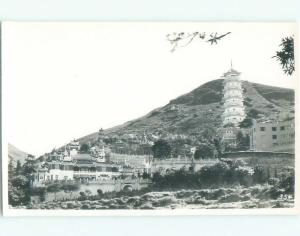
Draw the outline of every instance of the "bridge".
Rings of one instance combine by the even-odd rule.
[[[103,180],[99,181],[95,180],[96,181],[90,181],[84,184],[81,185],[85,186],[98,186],[103,192],[114,191],[126,191],[139,190],[146,187],[150,184],[151,184],[151,181],[147,179],[140,179],[136,178],[138,179],[131,179],[119,180],[121,179],[115,180]]]

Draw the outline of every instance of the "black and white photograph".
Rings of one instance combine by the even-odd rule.
[[[295,61],[298,50],[298,23],[286,22],[251,22],[84,22],[3,22],[1,26],[2,81],[2,151],[3,207],[5,215],[176,215],[227,214],[274,214],[299,212],[297,181],[299,169],[296,141],[297,120],[298,72]]]

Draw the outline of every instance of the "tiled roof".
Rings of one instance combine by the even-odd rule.
[[[240,75],[240,72],[237,71],[233,69],[231,69],[227,72],[223,74],[225,75],[222,76],[226,76],[232,74]]]

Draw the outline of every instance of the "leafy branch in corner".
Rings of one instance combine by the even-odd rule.
[[[276,55],[271,58],[276,58],[279,62],[280,63],[285,74],[292,75],[295,70],[294,51],[294,38],[290,36],[288,37],[283,38],[280,45],[281,49],[280,51],[276,51]]]
[[[231,33],[232,32],[227,32],[227,33],[219,35],[217,32],[209,34],[209,35],[205,32],[199,32],[187,33],[183,32],[177,33],[173,32],[175,33],[169,34],[167,36],[167,40],[171,43],[172,47],[171,52],[173,52],[177,49],[175,48],[184,47],[188,45],[193,41],[196,39],[197,39],[203,42],[210,43],[211,45],[216,44],[217,44],[219,40]]]

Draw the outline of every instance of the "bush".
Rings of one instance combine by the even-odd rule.
[[[258,183],[259,184],[264,183],[268,181],[268,177],[264,170],[264,168],[260,166],[255,166],[254,169],[253,179],[254,183]]]
[[[195,152],[194,157],[196,160],[201,159],[215,158],[214,157],[214,148],[211,146],[207,144],[201,144],[201,146],[200,144]]]
[[[83,201],[87,200],[87,197],[85,192],[81,191],[79,194],[81,195],[79,196],[78,200]]]
[[[253,123],[251,118],[245,118],[239,125],[240,128],[248,128],[252,127]]]
[[[289,175],[290,176],[285,177],[280,181],[279,186],[284,189],[286,194],[290,194],[294,195],[295,191],[295,176],[294,172]]]
[[[193,172],[183,169],[174,171],[163,176],[159,173],[154,173],[153,178],[152,176],[153,187],[161,190],[178,189],[187,188],[218,187],[226,185],[232,186],[238,184],[246,186],[249,186],[255,183],[265,183],[267,179],[262,171],[262,167],[258,167],[254,170],[250,167],[245,165],[244,161],[240,161],[230,160],[226,159],[211,166],[205,166],[197,172]]]

